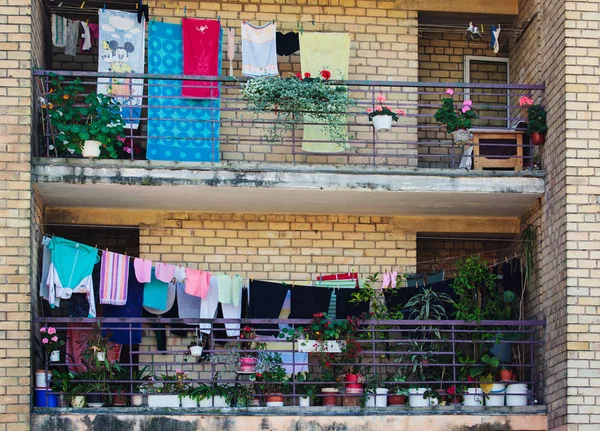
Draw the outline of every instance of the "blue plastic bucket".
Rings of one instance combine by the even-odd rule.
[[[44,388],[41,389],[36,387],[35,392],[35,407],[58,407],[58,398],[56,394],[49,394],[50,389]]]

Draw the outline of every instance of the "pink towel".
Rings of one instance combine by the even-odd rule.
[[[151,281],[152,271],[152,261],[139,258],[135,258],[134,263],[135,273],[137,281],[141,283],[148,283]]]
[[[210,20],[187,19],[183,18],[182,23],[183,51],[183,75],[219,76],[219,67],[221,28],[220,21]],[[183,81],[182,92],[182,96],[186,97],[201,98],[205,99],[212,98],[218,98],[220,94],[217,83],[206,81]]]
[[[156,279],[165,283],[170,283],[173,279],[175,275],[176,267],[173,265],[159,262],[155,264],[155,275]]]
[[[211,274],[210,272],[186,268],[186,277],[185,292],[186,294],[206,299],[209,291]]]
[[[107,251],[103,251],[101,262],[99,297],[101,304],[108,304],[118,306],[122,306],[126,304],[127,300],[129,269],[129,256],[123,255]]]

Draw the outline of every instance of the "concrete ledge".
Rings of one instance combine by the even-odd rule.
[[[407,407],[367,409],[353,408],[325,408],[321,407],[299,408],[293,407],[275,408],[224,409],[216,411],[202,409],[174,409],[170,411],[142,408],[70,409],[35,409],[32,418],[33,429],[40,431],[62,430],[67,431],[117,431],[132,430],[155,431],[191,431],[196,430],[209,431],[247,431],[252,430],[269,431],[373,431],[396,430],[443,431],[476,431],[480,430],[511,431],[547,431],[545,407],[534,406],[523,408],[477,408],[467,409],[448,407],[413,409]]]

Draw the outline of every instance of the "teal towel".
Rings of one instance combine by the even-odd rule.
[[[143,306],[160,310],[166,310],[167,306],[168,288],[168,284],[156,279],[154,269],[152,271],[152,277],[150,283],[145,283],[144,287],[143,300]]]

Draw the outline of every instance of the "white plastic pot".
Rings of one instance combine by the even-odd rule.
[[[374,127],[376,132],[387,132],[391,130],[392,126],[392,116],[388,115],[378,115],[372,118],[373,124]]]
[[[528,394],[528,389],[527,384],[509,384],[506,388],[506,406],[512,406],[510,407],[519,406],[528,406],[528,399],[527,401]]]
[[[54,350],[56,351],[52,351],[49,357],[50,362],[59,362],[60,360],[60,351],[58,350]]]
[[[131,403],[133,407],[139,407],[143,405],[143,395],[139,394],[135,394],[137,395],[132,395],[131,399]]]
[[[100,156],[100,146],[103,144],[99,141],[93,140],[86,140],[82,149],[82,156],[88,158],[96,158]]]
[[[201,356],[203,351],[203,347],[201,346],[192,346],[188,349],[190,350],[190,354],[195,357],[199,357]]]
[[[43,370],[38,370],[35,372],[35,376],[36,388],[46,388],[50,386],[50,384],[52,377],[52,371],[48,371],[48,378],[46,382],[46,372]]]
[[[76,395],[78,396],[74,396],[71,400],[71,406],[74,408],[81,408],[85,407],[86,403],[86,399],[85,396],[81,395]]]
[[[376,388],[375,406],[378,407],[387,407],[387,401],[388,389],[386,388]]]
[[[430,399],[425,399],[423,396],[427,390],[427,388],[410,388],[409,391],[409,407],[430,407]]]
[[[310,398],[308,397],[299,397],[299,406],[302,407],[309,407],[310,405]]]
[[[466,407],[479,407],[483,406],[484,401],[483,390],[480,388],[469,388],[463,396],[463,405]]]
[[[181,407],[184,408],[194,408],[198,407],[198,404],[197,400],[192,398],[188,396],[185,396],[181,398]]]
[[[178,408],[180,405],[180,400],[177,394],[154,394],[152,395],[148,395],[148,406],[152,408]]]
[[[98,361],[103,362],[106,360],[106,353],[104,352],[97,352],[96,355]]]
[[[505,402],[505,395],[506,385],[502,383],[493,383],[490,392],[486,396],[485,402],[486,406],[491,407],[499,407],[504,406]]]
[[[199,407],[205,407],[203,408],[210,407],[208,408],[213,407],[213,398],[214,400],[214,407],[217,408],[221,408],[228,407],[228,405],[225,397],[221,396],[214,396],[216,397],[208,398],[199,401]]]

